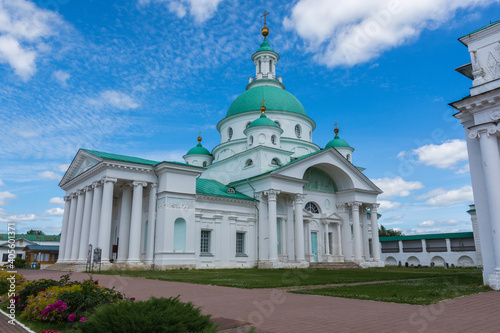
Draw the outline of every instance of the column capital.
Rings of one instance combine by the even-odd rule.
[[[101,181],[103,184],[108,182],[112,183],[116,183],[117,182],[117,178],[114,178],[105,176],[105,177],[102,178]]]
[[[265,191],[265,193],[268,197],[269,202],[270,201],[275,201],[277,199],[277,195],[281,192],[278,190],[271,189],[267,191]]]
[[[479,139],[484,136],[489,137],[490,135],[494,135],[498,132],[500,132],[500,124],[496,125],[493,123],[485,123],[474,127],[470,129],[468,133],[468,137],[472,139]]]
[[[255,199],[259,201],[262,201],[263,197],[263,193],[261,192],[257,193],[255,193],[254,196]]]
[[[88,185],[83,188],[84,193],[85,192],[89,191],[93,189],[92,184]]]
[[[370,207],[370,213],[377,213],[378,207],[381,205],[377,203],[373,203],[375,204],[371,204]]]
[[[345,213],[347,209],[347,204],[345,203],[339,203],[341,204],[336,204],[336,209],[337,207],[338,212],[343,213]]]
[[[147,182],[135,181],[130,184],[135,187],[141,186],[143,187],[147,186]]]
[[[63,199],[65,202],[70,201],[71,201],[72,197],[72,193],[67,194],[69,195],[63,197]]]
[[[93,189],[94,189],[101,185],[100,181],[94,181],[91,185]]]
[[[348,206],[352,208],[353,211],[359,211],[360,206],[362,206],[362,202],[354,201],[355,202],[350,202],[349,201]]]
[[[305,194],[297,193],[295,196],[295,202],[298,203],[303,203],[306,196]]]
[[[148,185],[150,186],[149,187],[152,189],[157,188],[158,187],[158,183],[152,183]]]
[[[79,196],[84,194],[85,192],[85,188],[81,188],[83,189],[79,189],[75,191],[76,195]]]

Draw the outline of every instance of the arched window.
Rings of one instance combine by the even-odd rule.
[[[231,140],[233,136],[233,129],[230,127],[229,126],[228,133],[228,140]]]
[[[298,123],[295,127],[295,134],[297,138],[300,138],[301,136],[301,128],[299,124]]]
[[[280,166],[281,164],[279,160],[280,159],[274,158],[273,158],[271,162],[271,165]]]
[[[203,163],[203,167],[206,167],[207,166],[207,162],[205,160]]]
[[[277,136],[273,135],[272,134],[271,139],[272,144],[276,145],[276,137]]]
[[[310,212],[314,214],[319,214],[319,209],[316,204],[315,204],[312,202],[307,202],[304,208],[305,210]]]
[[[253,136],[250,136],[249,139],[249,144],[250,146],[253,145],[254,140]]]
[[[245,163],[245,167],[247,167],[253,165],[253,161],[250,159],[248,159]]]
[[[252,122],[247,122],[246,126],[244,127],[247,129],[251,123]]]
[[[174,225],[174,251],[185,251],[186,243],[186,222],[183,218],[179,218],[175,220]]]
[[[236,193],[234,188],[230,187],[226,190],[226,193],[230,194],[234,194]]]
[[[259,68],[259,73],[261,73],[261,60],[259,60],[259,65],[258,70]]]

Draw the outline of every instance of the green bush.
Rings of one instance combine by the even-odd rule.
[[[0,281],[0,295],[2,295],[8,292],[9,288],[9,283],[6,281]]]
[[[15,258],[14,260],[14,264],[15,268],[25,268],[27,267],[26,262],[26,260],[21,258]]]
[[[179,301],[178,297],[173,298],[151,298],[150,300],[141,302],[127,301],[114,304],[110,304],[99,307],[95,311],[87,320],[79,325],[82,333],[98,333],[102,332],[115,333],[120,333],[124,332],[131,333],[163,333],[212,332],[216,332],[216,327],[210,320],[210,316],[201,315],[200,308],[195,308],[191,302],[185,303]]]
[[[48,288],[54,286],[60,286],[60,282],[54,280],[48,279],[42,279],[34,281],[30,281],[24,284],[24,288],[15,296],[16,300],[16,310],[23,311],[27,305],[28,301],[28,297],[32,296],[35,297],[37,296],[39,292],[45,291]]]

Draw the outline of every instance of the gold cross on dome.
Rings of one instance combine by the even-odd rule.
[[[265,100],[264,98],[261,103],[262,103],[262,106],[264,106]]]
[[[336,121],[334,125],[335,127],[336,129],[338,125],[338,124]]]
[[[270,14],[269,12],[265,11],[261,17],[264,17],[264,24],[266,27],[266,16]]]

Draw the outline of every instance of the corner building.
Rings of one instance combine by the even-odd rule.
[[[244,92],[236,98],[217,127],[222,141],[211,152],[203,146],[199,136],[197,145],[188,151],[184,157],[185,163],[149,160],[95,151],[80,149],[59,185],[67,193],[62,232],[61,251],[57,265],[82,267],[86,261],[89,245],[102,249],[102,266],[149,268],[153,263],[156,268],[197,267],[307,267],[314,262],[354,262],[363,267],[382,266],[377,229],[377,195],[382,192],[353,163],[353,148],[338,136],[338,128],[333,139],[321,148],[311,140],[316,125],[297,98],[285,89],[282,78],[276,76],[279,57],[267,41],[268,29],[263,27],[263,42],[251,58],[255,65],[255,76],[250,78]]]

